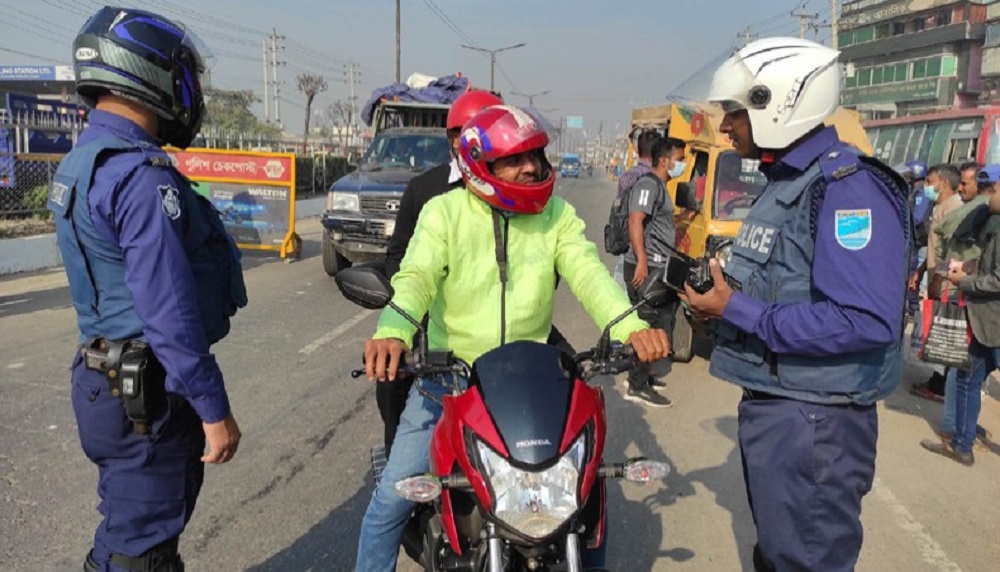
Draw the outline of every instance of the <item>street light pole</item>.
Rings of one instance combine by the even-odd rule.
[[[492,50],[479,47],[476,47],[463,44],[461,47],[489,54],[491,63],[491,73],[490,90],[494,92],[495,76],[496,54],[500,52],[525,46],[527,43],[519,43],[519,44],[508,46],[501,48]]]
[[[400,0],[396,0],[396,71],[396,83],[401,83],[401,19]]]
[[[529,107],[533,107],[533,98],[541,96],[551,93],[551,90],[547,90],[545,91],[533,94],[528,94],[517,92],[511,92],[512,95],[516,95],[520,96],[525,97],[529,100]]]

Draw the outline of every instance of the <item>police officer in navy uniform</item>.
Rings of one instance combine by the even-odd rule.
[[[238,251],[224,229],[217,212],[172,165],[161,144],[187,148],[197,133],[205,113],[202,85],[206,52],[190,30],[155,14],[132,9],[104,7],[83,26],[73,45],[77,92],[90,107],[89,124],[54,176],[49,204],[56,217],[57,237],[78,319],[81,347],[72,364],[72,401],[84,452],[99,469],[100,522],[84,571],[183,571],[177,541],[191,516],[204,478],[204,463],[226,463],[236,452],[241,433],[232,414],[220,369],[208,347],[228,334],[231,316],[247,302]]]
[[[759,159],[768,183],[743,223],[724,271],[741,284],[737,292],[725,282],[718,261],[710,262],[715,287],[702,296],[688,287],[686,294],[696,316],[713,319],[716,342],[709,369],[713,375],[744,388],[739,409],[739,437],[748,497],[758,536],[753,560],[756,570],[837,572],[853,570],[862,544],[861,503],[874,479],[878,422],[875,402],[897,388],[901,374],[901,341],[910,246],[910,215],[905,182],[892,170],[840,141],[835,130],[822,122],[838,107],[842,75],[837,51],[809,41],[787,38],[770,38],[748,44],[716,70],[709,99],[721,104],[726,113],[721,127],[743,158]]]

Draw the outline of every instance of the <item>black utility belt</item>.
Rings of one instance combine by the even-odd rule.
[[[743,388],[743,400],[781,400],[790,399],[789,397],[773,394],[758,390],[754,390],[747,388]]]
[[[147,343],[136,340],[110,340],[103,338],[94,338],[86,342],[80,349],[86,369],[104,373],[111,393],[120,399],[136,434],[146,434],[149,430],[149,426],[165,399],[165,371]]]

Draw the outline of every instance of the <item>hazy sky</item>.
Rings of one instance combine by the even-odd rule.
[[[565,115],[583,115],[587,131],[593,134],[603,119],[606,134],[615,128],[624,129],[632,106],[656,103],[705,66],[725,55],[746,25],[761,36],[798,35],[800,22],[790,14],[802,0],[402,0],[402,79],[415,72],[437,76],[461,71],[477,86],[489,87],[489,60],[487,55],[459,47],[464,43],[492,49],[524,42],[527,46],[498,54],[496,86],[515,105],[528,102],[510,92],[535,93],[549,90],[553,93],[535,98],[534,104],[555,121]],[[263,90],[262,35],[273,28],[286,39],[282,114],[283,123],[293,132],[301,132],[304,108],[294,77],[306,70],[322,73],[330,81],[330,90],[318,97],[314,107],[321,108],[348,95],[344,62],[352,60],[360,64],[359,106],[375,88],[392,82],[395,74],[395,0],[146,0],[120,3],[159,12],[189,24],[217,54],[212,80],[218,87]],[[0,65],[70,63],[71,40],[88,15],[105,3],[95,0],[0,0]],[[806,11],[819,15],[817,24],[829,19],[829,0],[808,0]],[[828,41],[829,30],[807,31],[807,37]],[[684,91],[699,90],[692,84],[705,84],[694,80]],[[711,67],[700,74],[703,81]]]

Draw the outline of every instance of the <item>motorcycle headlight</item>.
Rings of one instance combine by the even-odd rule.
[[[359,211],[359,199],[358,194],[354,193],[338,192],[332,192],[328,194],[327,205],[327,210],[344,211]]]
[[[489,481],[494,495],[493,512],[496,517],[515,530],[531,538],[543,538],[551,534],[570,518],[580,507],[577,491],[586,456],[585,433],[579,437],[554,466],[539,472],[524,471],[516,468],[483,443],[477,441],[478,452],[485,475]]]

